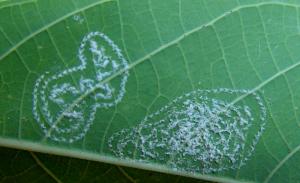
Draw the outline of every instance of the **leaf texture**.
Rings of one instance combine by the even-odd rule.
[[[299,115],[299,57],[300,2],[296,1],[222,0],[211,1],[205,0],[173,0],[169,1],[151,0],[85,0],[55,1],[0,1],[0,145],[57,154],[188,176],[216,181],[291,182],[299,181]],[[116,141],[115,134],[121,134]]]

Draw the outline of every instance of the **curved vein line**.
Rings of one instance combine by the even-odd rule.
[[[234,8],[229,11],[222,14],[211,21],[205,24],[203,24],[183,34],[172,41],[169,42],[159,47],[148,54],[133,62],[127,67],[120,70],[114,74],[108,77],[99,84],[104,84],[108,82],[117,77],[123,73],[133,68],[137,65],[149,59],[160,52],[174,45],[175,45],[186,37],[192,34],[197,32],[206,27],[212,25],[223,18],[233,13],[241,10],[242,9],[254,7],[259,7],[265,5],[279,5],[297,7],[299,6],[291,4],[285,3],[279,3],[271,2],[273,3],[266,2],[265,3],[261,3],[254,5],[247,5],[241,6]],[[246,97],[251,94],[257,91],[264,86],[276,78],[288,71],[300,65],[300,62],[298,62],[280,71],[263,82],[248,92],[238,97],[229,104],[229,106],[233,105]],[[42,140],[42,141],[46,140],[49,135],[50,135],[52,131],[54,126],[58,124],[63,118],[63,113],[72,109],[73,108],[81,101],[92,93],[96,91],[99,87],[95,87],[90,90],[79,97],[70,105],[66,108],[49,129],[47,134],[46,134]]]
[[[27,36],[16,44],[16,45],[12,47],[1,55],[0,57],[0,61],[3,59],[33,37],[49,28],[50,27],[77,13],[88,9],[94,6],[108,2],[112,2],[115,0],[104,0],[97,2],[71,12],[63,16],[44,26]],[[177,40],[181,40],[184,35],[188,35],[192,33],[202,29],[204,27],[212,24],[216,22],[226,16],[242,9],[254,7],[259,7],[265,5],[279,5],[295,7],[300,7],[300,5],[293,4],[289,3],[279,2],[263,2],[261,3],[254,4],[248,5],[238,6],[228,11],[217,17],[211,21],[205,24],[203,24],[197,27],[186,33],[174,40],[166,44],[167,45]],[[162,46],[150,53],[154,53],[158,50],[166,49],[164,48],[167,46]]]
[[[115,0],[103,0],[91,4],[87,6],[84,6],[84,7],[71,12],[59,18],[44,26],[30,34],[17,43],[17,44],[9,49],[0,56],[0,61],[4,59],[6,57],[11,53],[13,52],[22,45],[35,36],[44,31],[48,29],[58,23],[73,15],[86,10],[95,6],[101,4],[108,2],[112,2]]]
[[[264,183],[265,183],[269,182],[274,175],[288,160],[296,153],[300,150],[300,145],[298,146],[292,150],[289,154],[282,159],[279,164],[276,164],[278,165],[274,168],[263,182]]]
[[[274,3],[260,3],[256,5],[248,5],[237,7],[231,10],[230,13],[225,13],[206,24],[195,28],[190,31],[183,34],[176,39],[162,46],[141,58],[129,65],[129,67],[120,71],[103,81],[103,83],[111,80],[121,74],[127,70],[129,70],[139,64],[155,55],[161,51],[175,44],[185,38],[185,37],[202,29],[203,27],[208,26],[216,22],[226,16],[232,13],[240,10],[246,8],[254,7],[258,7],[264,5],[272,4],[283,5],[287,6],[298,7],[298,5],[296,5],[285,3],[278,3],[272,2]],[[104,0],[99,2],[98,2],[72,12],[54,21],[38,30],[26,37],[2,55],[0,57],[0,61],[27,41],[36,35],[68,17],[72,16],[72,15],[90,8],[96,5],[114,0]],[[256,87],[251,90],[247,93],[236,98],[231,104],[232,105],[258,90],[269,83],[276,78],[300,65],[300,61],[280,71],[260,84]],[[283,166],[285,162],[289,160],[294,154],[300,150],[300,144],[283,159],[281,161],[272,171],[267,177],[264,181],[264,183],[267,183],[279,169]],[[85,96],[84,94],[80,99]]]
[[[269,83],[273,80],[289,71],[299,66],[300,64],[300,62],[299,62],[297,63],[296,63],[278,72],[264,81],[254,88],[249,91],[249,92],[242,95],[238,97],[229,104],[229,105],[233,105],[235,104],[249,95],[257,91]]]
[[[16,6],[20,6],[26,4],[32,3],[36,3],[38,1],[36,0],[26,0],[28,1],[19,2],[8,4],[3,5],[2,3],[2,7],[0,3],[0,6],[0,11],[2,9],[11,7]],[[2,0],[4,1],[0,1],[1,4],[2,2],[6,2],[8,0]]]
[[[44,163],[42,163],[38,157],[33,153],[35,152],[29,152],[30,154],[39,166],[51,177],[58,183],[62,183],[62,181],[58,178],[57,178],[55,174],[44,165]]]
[[[127,178],[129,182],[130,181],[132,183],[136,183],[136,182],[133,177],[130,176],[122,167],[117,165],[116,167],[117,167],[120,172],[121,172],[124,177],[125,175],[126,180]]]

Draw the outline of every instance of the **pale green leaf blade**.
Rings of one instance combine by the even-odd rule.
[[[1,145],[52,153],[166,172],[175,173],[206,179],[224,181],[229,180],[263,182],[280,182],[285,181],[294,182],[300,179],[298,174],[299,144],[299,83],[298,77],[299,67],[299,11],[300,3],[296,1],[201,1],[191,0],[161,1],[157,0],[141,1],[132,0],[128,1],[78,1],[17,1],[0,5],[0,97]]]

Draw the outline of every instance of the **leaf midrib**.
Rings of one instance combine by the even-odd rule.
[[[1,4],[0,5],[0,10],[6,8],[14,6],[18,6],[31,3],[35,3],[38,1],[36,0],[28,0],[26,1],[27,0],[20,2],[13,2],[9,4],[3,4],[5,5]],[[8,0],[4,0],[2,1],[0,0],[0,3],[6,2]]]
[[[226,12],[207,23],[201,25],[189,31],[184,33],[180,36],[172,41],[159,47],[148,54],[144,56],[132,63],[126,68],[123,69],[111,76],[101,82],[104,83],[108,82],[121,74],[126,71],[129,71],[130,69],[143,62],[155,55],[161,51],[171,46],[176,44],[186,37],[202,29],[207,26],[209,26],[213,24],[219,20],[229,15],[242,9],[254,7],[260,7],[266,5],[278,5],[294,7],[300,7],[299,5],[292,4],[288,3],[276,2],[264,2],[255,4],[248,5],[238,6],[232,9],[228,12]],[[88,9],[100,4],[107,2],[112,2],[115,0],[102,0],[104,1],[97,2],[71,12],[60,18],[59,18],[52,22],[42,27],[36,31],[29,35],[23,39],[0,56],[0,60],[2,60],[21,46],[33,37],[54,25],[73,15],[77,13]],[[240,96],[233,100],[229,105],[233,105],[246,97],[251,94],[257,91],[278,77],[300,65],[300,62],[298,62],[278,72],[261,83],[247,93]],[[300,146],[297,146],[292,152],[285,156],[282,160],[266,177],[265,182],[268,182],[281,166],[291,157],[298,151],[300,150]],[[42,151],[46,148],[41,146],[41,149],[37,148],[37,151]],[[88,155],[84,157],[88,160]],[[87,96],[86,94],[82,97]],[[19,146],[23,144],[18,144]],[[75,157],[80,157],[76,156],[72,155]]]
[[[35,36],[44,31],[48,29],[58,23],[80,12],[84,11],[100,4],[102,4],[108,2],[112,2],[115,0],[101,0],[103,1],[96,2],[78,9],[67,14],[49,23],[44,26],[43,26],[39,29],[33,32],[27,36],[25,37],[14,46],[9,49],[3,53],[0,57],[0,61],[2,60],[10,54],[16,50],[25,43]]]
[[[296,153],[300,150],[300,145],[299,145],[296,147],[281,160],[269,174],[268,174],[263,182],[264,183],[268,183],[279,169]]]
[[[131,160],[121,159],[107,155],[99,154],[95,152],[80,151],[75,149],[57,147],[55,146],[49,146],[45,144],[23,140],[22,141],[10,138],[6,138],[0,137],[0,146],[30,151],[34,151],[44,153],[57,155],[77,158],[94,161],[124,166],[153,171],[188,177],[194,178],[201,179],[214,182],[233,183],[250,183],[253,181],[240,180],[236,180],[232,178],[228,177],[217,176],[211,175],[206,175],[198,173],[194,173],[184,172],[173,170],[166,167],[155,164],[147,164],[143,163],[135,162]]]
[[[296,7],[300,7],[300,6],[284,3],[276,3],[272,2],[274,3],[260,3],[255,5],[251,5],[239,6],[231,10],[230,9],[230,13],[225,13],[220,16],[217,17],[211,21],[205,24],[199,26],[183,34],[177,38],[170,42],[161,46],[143,57],[132,63],[126,68],[123,69],[104,80],[100,83],[102,84],[106,83],[120,75],[126,71],[128,71],[133,68],[137,65],[143,62],[152,57],[163,50],[173,45],[175,45],[186,37],[204,28],[204,27],[212,25],[221,19],[233,13],[241,10],[242,9],[253,7],[259,7],[265,5],[280,5]],[[245,98],[250,95],[254,93],[272,81],[278,77],[300,65],[300,61],[286,68],[279,71],[275,74],[262,82],[254,88],[249,91],[249,92],[242,95],[241,95],[233,100],[228,106],[231,106],[237,103]],[[300,146],[298,146],[290,153],[284,157],[282,161],[267,175],[265,180],[264,183],[268,182],[281,166],[294,154],[298,151],[300,150]],[[93,88],[95,89],[79,98],[85,99],[84,98],[84,96],[88,96],[88,95],[93,92],[98,88]],[[82,100],[75,100],[75,101],[71,106],[75,105]],[[51,129],[50,127],[49,132]]]
[[[189,31],[184,33],[180,36],[172,41],[169,42],[159,47],[148,54],[137,60],[129,64],[129,66],[120,70],[112,75],[108,77],[104,80],[99,83],[104,84],[108,82],[117,77],[123,73],[130,70],[139,64],[143,63],[143,62],[169,47],[177,44],[186,37],[194,33],[199,31],[204,28],[212,25],[223,18],[229,15],[242,9],[254,7],[258,7],[266,5],[280,5],[296,7],[300,7],[296,5],[285,3],[266,2],[262,3],[259,3],[255,5],[250,5],[238,6],[234,8],[227,12],[226,12],[205,24],[203,24]],[[264,81],[249,91],[249,92],[242,95],[233,100],[228,106],[231,106],[235,104],[248,96],[253,93],[257,91],[278,77],[287,72],[295,68],[300,65],[300,62],[298,62],[278,72]],[[99,88],[94,86],[94,88],[80,96],[59,115],[57,119],[49,129],[47,133],[42,140],[43,142],[47,138],[53,129],[55,125],[59,124],[63,117],[64,112],[71,110],[75,105],[79,103],[96,90]]]

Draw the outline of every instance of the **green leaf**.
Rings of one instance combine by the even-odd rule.
[[[300,180],[298,172],[300,159],[299,130],[299,77],[300,1],[220,0],[174,0],[170,1],[150,0],[75,0],[71,1],[47,0],[27,1],[17,0],[0,2],[0,145],[4,146],[49,153],[181,175],[222,182],[236,181],[269,182],[295,182]]]
[[[6,148],[0,148],[0,154],[3,160],[0,167],[1,177],[1,182],[5,183],[18,182],[28,182],[32,183],[47,182],[71,182],[88,182],[92,183],[103,182],[123,182],[121,183],[146,182],[152,183],[155,182],[176,182],[205,183],[196,179],[188,178],[172,175],[124,167],[102,163],[77,159],[43,154],[24,151],[20,151]]]

